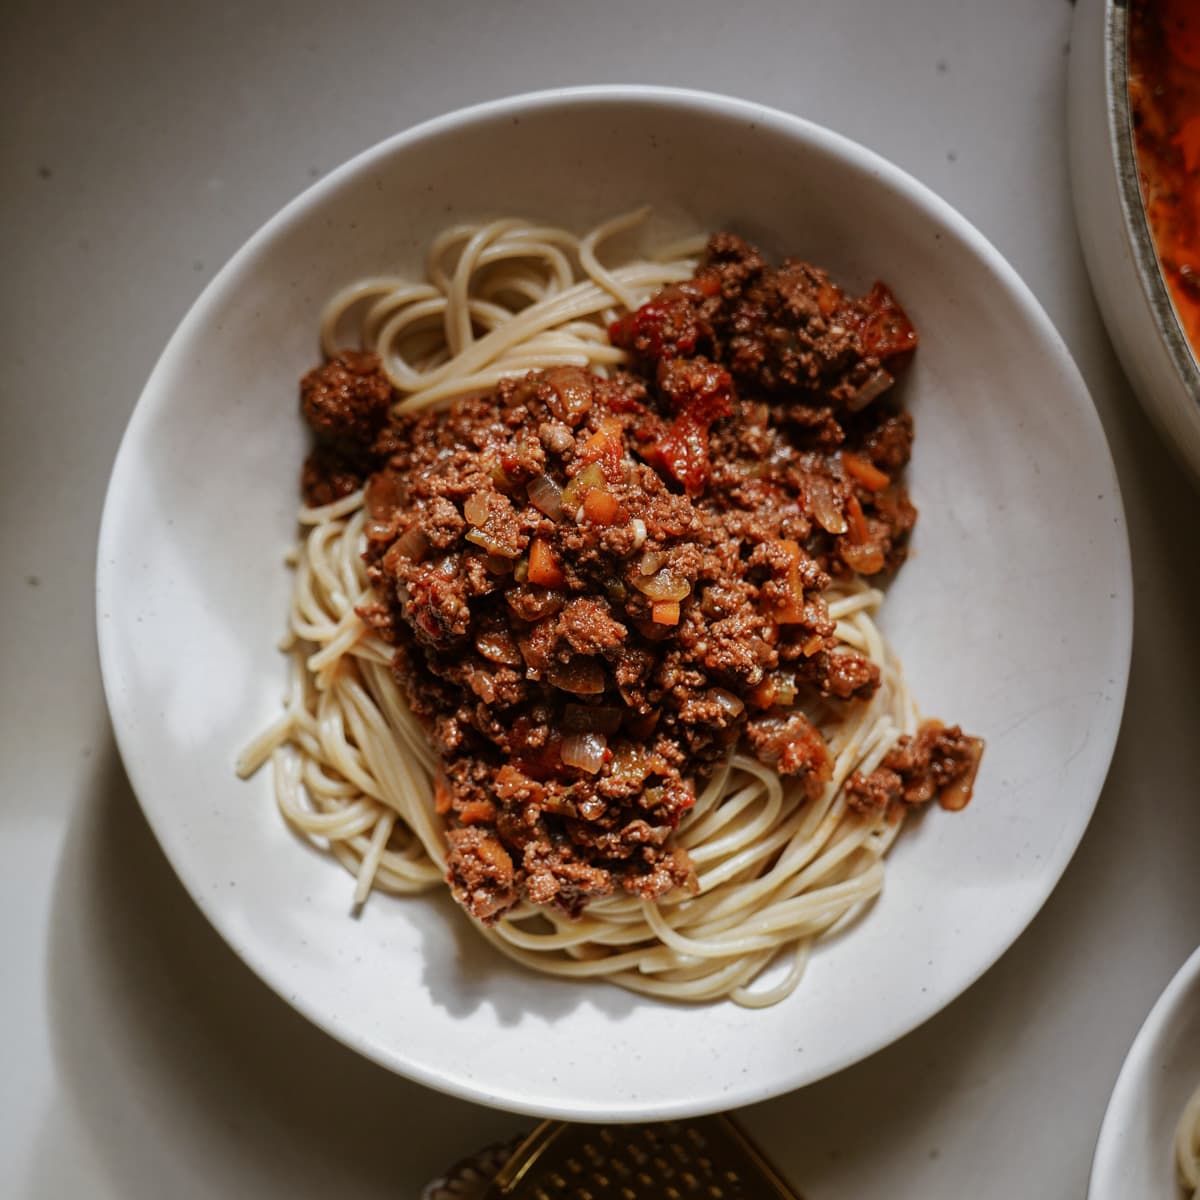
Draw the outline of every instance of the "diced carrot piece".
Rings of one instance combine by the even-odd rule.
[[[750,704],[759,709],[768,709],[775,703],[777,692],[777,684],[773,678],[767,677],[750,691],[747,696]]]
[[[781,603],[772,615],[777,623],[782,625],[803,623],[805,619],[805,608],[803,588],[799,573],[802,552],[798,543],[790,539],[782,539],[779,544],[788,554],[791,560],[788,570],[787,581],[789,590],[787,598]]]
[[[583,503],[584,516],[591,522],[601,525],[614,525],[621,519],[621,507],[616,497],[610,492],[604,489],[597,489],[586,494]]]
[[[440,772],[435,776],[434,794],[436,814],[443,815],[449,812],[452,806],[452,797],[444,778]]]
[[[535,538],[532,542],[530,548],[528,576],[529,582],[546,587],[558,587],[564,582],[564,575],[548,543],[543,538]]]
[[[654,623],[664,625],[678,625],[680,618],[680,603],[676,601],[657,601],[652,604],[652,619]]]
[[[851,495],[848,501],[846,508],[850,523],[849,535],[851,543],[862,544],[868,540],[869,532],[861,505],[856,496]]]
[[[867,460],[848,451],[843,451],[842,458],[844,468],[849,475],[863,486],[872,491],[883,491],[890,483],[890,477]]]

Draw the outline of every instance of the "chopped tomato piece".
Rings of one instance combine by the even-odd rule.
[[[918,336],[911,322],[886,285],[877,281],[867,299],[869,313],[862,327],[861,336],[864,350],[882,360],[886,360],[915,350],[918,343]]]
[[[714,421],[732,412],[732,379],[728,372],[704,359],[699,358],[660,364],[659,385],[677,414],[668,432],[660,438],[654,451],[652,464],[663,468],[692,496],[699,494],[706,484],[711,470],[708,449],[709,428]]]
[[[668,430],[646,456],[651,465],[660,467],[681,484],[689,495],[696,495],[703,491],[710,472],[710,462],[708,452],[708,423],[697,422],[685,415],[680,415]]]
[[[639,309],[620,318],[610,325],[609,336],[613,344],[651,361],[691,356],[695,353],[701,337],[701,329],[693,303],[680,287],[666,287]]]

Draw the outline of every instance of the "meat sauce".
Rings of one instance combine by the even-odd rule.
[[[1200,7],[1192,0],[1131,0],[1129,18],[1129,98],[1141,192],[1163,275],[1192,350],[1200,355]]]
[[[851,298],[816,267],[792,260],[770,268],[756,249],[734,235],[716,234],[692,280],[666,288],[612,326],[610,340],[630,353],[629,367],[606,379],[570,366],[503,381],[492,394],[461,399],[443,413],[390,414],[391,390],[373,357],[349,352],[309,373],[301,384],[302,408],[317,441],[301,480],[308,503],[325,503],[366,482],[366,563],[377,601],[359,614],[395,651],[394,672],[441,760],[434,801],[448,833],[448,881],[463,907],[488,923],[523,899],[576,914],[591,900],[622,891],[650,899],[696,883],[692,864],[670,837],[706,780],[736,744],[816,796],[831,776],[830,749],[804,710],[837,713],[871,696],[880,684],[876,665],[836,642],[825,596],[834,579],[887,576],[903,562],[917,513],[900,478],[912,448],[913,420],[893,403],[892,386],[917,346],[917,332],[885,285]],[[847,781],[849,803],[864,812],[923,804],[939,793],[948,808],[967,800],[982,744],[932,722],[894,748],[877,771]]]

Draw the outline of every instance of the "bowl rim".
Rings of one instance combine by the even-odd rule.
[[[172,334],[143,387],[118,447],[101,517],[97,556],[96,614],[101,675],[115,739],[141,810],[186,892],[239,958],[288,1005],[343,1045],[405,1078],[472,1102],[536,1116],[591,1121],[679,1118],[715,1111],[705,1097],[682,1098],[673,1103],[639,1101],[617,1107],[589,1101],[551,1105],[493,1093],[483,1083],[450,1078],[404,1059],[374,1038],[352,1028],[286,988],[277,971],[231,930],[209,902],[209,896],[176,865],[174,833],[141,798],[151,792],[127,724],[118,717],[129,706],[118,693],[118,646],[103,617],[116,581],[118,520],[115,485],[125,460],[134,455],[144,428],[162,402],[162,384],[197,329],[264,248],[310,207],[320,204],[363,171],[420,142],[484,120],[515,117],[567,104],[651,105],[755,122],[855,163],[898,191],[949,231],[986,265],[998,284],[1041,324],[1047,345],[1078,378],[1081,391],[1089,400],[1082,417],[1094,426],[1108,484],[1120,586],[1112,607],[1114,703],[1097,712],[1097,730],[1108,748],[1094,763],[1091,777],[1078,782],[1090,801],[1081,808],[1077,827],[1064,834],[1046,859],[1045,886],[1006,932],[944,995],[940,990],[920,1012],[880,1025],[875,1037],[829,1063],[821,1073],[781,1087],[748,1081],[720,1096],[722,1108],[764,1101],[829,1076],[864,1060],[929,1021],[979,980],[1028,928],[1062,878],[1090,824],[1114,754],[1127,692],[1132,648],[1133,589],[1125,509],[1111,451],[1093,401],[1067,345],[1037,297],[999,250],[962,214],[927,185],[871,148],[802,116],[755,101],[700,89],[633,83],[559,87],[501,96],[438,115],[384,138],[356,154],[296,195],[246,239],[202,290]]]
[[[1125,1136],[1129,1128],[1131,1111],[1138,1101],[1138,1093],[1152,1066],[1154,1055],[1194,993],[1200,996],[1200,945],[1181,963],[1154,1002],[1129,1046],[1108,1101],[1097,1138],[1089,1177],[1088,1200],[1111,1200],[1120,1193],[1116,1189],[1133,1180],[1121,1177],[1121,1165],[1129,1161]],[[1169,1136],[1165,1141],[1167,1148],[1172,1144]],[[1164,1149],[1164,1156],[1170,1156],[1170,1149]]]
[[[1144,294],[1175,370],[1193,404],[1200,406],[1200,351],[1192,349],[1166,284],[1142,195],[1129,94],[1129,6],[1127,0],[1106,0],[1105,49],[1109,141],[1118,183],[1118,193],[1126,239]]]

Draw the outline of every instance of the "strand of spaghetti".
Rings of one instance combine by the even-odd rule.
[[[351,784],[328,774],[321,764],[308,757],[302,764],[301,781],[310,794],[319,794],[331,802],[335,802],[357,796],[358,794]]]
[[[395,825],[396,814],[385,811],[378,814],[377,822],[371,836],[369,847],[359,866],[353,900],[355,906],[359,907],[364,904],[370,892],[387,842]]]
[[[353,513],[362,507],[364,494],[361,488],[344,497],[327,505],[316,507],[302,505],[296,515],[300,525],[315,525],[333,521]]]
[[[441,867],[444,861],[443,838],[433,823],[427,807],[421,800],[422,780],[391,737],[380,714],[368,695],[356,682],[347,680],[343,687],[354,723],[356,737],[364,747],[365,756],[380,782],[380,799],[401,815],[420,839],[430,859]]]
[[[437,288],[427,285],[412,284],[398,277],[372,277],[349,285],[336,293],[326,304],[322,312],[319,329],[321,348],[326,358],[333,358],[339,351],[337,332],[339,324],[349,311],[374,297],[390,299],[393,304],[409,304],[438,294]]]
[[[811,948],[811,939],[801,939],[786,951],[791,960],[791,964],[787,973],[781,981],[773,987],[759,990],[743,985],[730,990],[730,999],[747,1008],[766,1008],[780,1002],[793,992],[799,984],[807,966]]]
[[[336,659],[341,657],[360,641],[365,630],[365,625],[351,607],[345,612],[321,650],[310,657],[307,661],[308,668],[314,672],[320,672]]]
[[[444,324],[446,342],[452,358],[458,356],[471,345],[474,339],[470,321],[468,295],[470,280],[476,268],[479,255],[484,248],[503,234],[520,225],[517,220],[510,219],[493,222],[478,229],[468,239],[459,256],[447,291]]]
[[[869,872],[862,877],[831,885],[815,895],[797,898],[785,904],[779,904],[739,926],[736,935],[685,936],[670,926],[654,903],[644,903],[643,914],[647,924],[660,941],[680,954],[698,957],[739,957],[758,950],[779,947],[779,934],[792,935],[814,925],[819,927],[830,919],[830,914],[839,915],[848,908],[874,895],[880,881]]]
[[[347,737],[347,727],[350,710],[342,703],[343,695],[342,678],[340,674],[332,680],[330,686],[319,694],[317,704],[318,739],[323,753],[332,766],[363,793],[382,803],[384,799],[380,785],[369,768],[360,748],[351,744]]]
[[[429,781],[433,778],[437,769],[436,759],[423,732],[407,707],[399,691],[390,677],[390,659],[386,664],[378,661],[360,664],[366,684],[381,711],[387,728],[397,733],[404,742],[407,750],[418,764]]]
[[[362,751],[364,762],[370,769],[376,788],[376,799],[404,817],[420,836],[423,832],[420,822],[421,805],[414,798],[420,794],[420,781],[385,729],[378,711],[358,683],[351,678],[344,676],[339,679],[338,687],[349,727]],[[428,837],[421,837],[431,858],[440,858],[440,837],[430,828]]]
[[[617,300],[630,312],[638,307],[638,297],[625,287],[622,281],[600,264],[596,251],[600,243],[643,222],[650,212],[649,205],[618,216],[594,228],[580,241],[578,253],[581,264],[593,282]]]
[[[299,772],[293,756],[284,756],[284,752],[277,751],[274,760],[278,805],[290,824],[308,834],[343,840],[371,827],[377,819],[377,807],[364,799],[346,804],[333,813],[320,813],[305,807],[301,801],[299,787]]]
[[[451,375],[471,375],[492,363],[506,350],[549,328],[598,312],[608,303],[608,294],[590,280],[575,285],[562,293],[517,313],[506,325],[475,341],[423,381],[422,392],[442,383]],[[690,275],[691,263],[657,265],[639,264],[614,269],[613,274],[622,285],[639,291],[684,279]],[[421,394],[415,394],[400,404],[402,410],[424,407]],[[380,347],[386,345],[386,327],[380,336]],[[390,364],[386,358],[384,364],[390,375]],[[400,391],[412,390],[397,384]]]
[[[723,802],[713,815],[708,829],[689,829],[687,848],[694,864],[698,866],[714,858],[721,858],[739,845],[753,842],[775,824],[782,806],[782,794],[776,795],[756,784],[739,791]],[[764,799],[756,814],[746,822],[736,825],[736,820],[756,799]],[[713,835],[725,824],[735,825],[730,831],[719,837]]]

